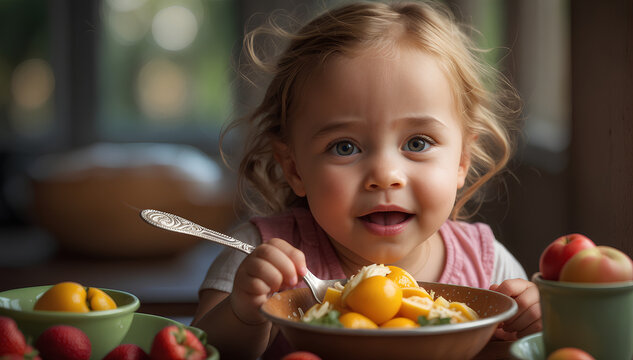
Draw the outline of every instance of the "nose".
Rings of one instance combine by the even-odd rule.
[[[383,157],[371,159],[369,166],[365,182],[365,189],[371,191],[375,190],[398,189],[406,186],[407,181],[403,167],[398,160],[383,156]]]

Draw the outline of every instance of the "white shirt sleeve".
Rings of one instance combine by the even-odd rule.
[[[227,247],[219,254],[208,269],[206,276],[201,285],[199,290],[213,289],[229,293],[231,292],[236,271],[241,263],[248,255],[241,251]],[[252,223],[247,222],[240,225],[228,234],[239,240],[254,246],[261,244],[261,238],[258,230]]]
[[[515,257],[497,240],[495,240],[494,245],[495,257],[493,271],[491,278],[491,284],[499,284],[505,280],[516,278],[520,278],[528,280],[525,270]]]

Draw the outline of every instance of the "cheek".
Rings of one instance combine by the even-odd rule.
[[[424,176],[412,177],[412,188],[417,199],[423,208],[439,208],[452,207],[457,193],[456,180],[457,177],[455,172],[440,168],[434,168],[420,173]]]
[[[308,179],[303,179],[310,198],[315,202],[332,201],[336,199],[343,201],[353,193],[353,178],[351,174],[346,174],[336,169],[331,169],[327,167],[314,167],[318,169],[310,173]]]

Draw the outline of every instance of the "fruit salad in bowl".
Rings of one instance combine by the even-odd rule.
[[[38,286],[8,290],[0,293],[0,315],[13,319],[27,338],[38,339],[43,332],[53,326],[61,325],[74,327],[85,333],[91,344],[91,359],[101,359],[110,350],[119,344],[128,331],[133,321],[134,313],[140,306],[139,298],[130,293],[118,290],[90,287],[86,288],[80,284],[72,282],[63,282],[54,285]]]
[[[402,359],[464,359],[474,357],[488,342],[498,324],[514,315],[517,310],[517,303],[508,296],[489,290],[463,286],[428,282],[417,282],[405,270],[392,266],[370,265],[349,279],[342,279],[341,285],[329,289],[322,304],[317,303],[307,288],[300,288],[283,291],[272,296],[262,307],[263,314],[280,328],[282,334],[296,350],[310,351],[325,359],[348,359],[352,358],[375,359],[397,358]]]
[[[440,295],[436,297],[433,291],[429,292],[419,285],[409,273],[399,267],[374,264],[364,267],[343,285],[339,282],[333,287],[328,288],[322,304],[316,304],[309,308],[307,312],[301,316],[301,321],[319,325],[359,329],[392,328],[412,328],[424,326],[461,323],[479,319],[478,314],[464,302],[450,301]]]

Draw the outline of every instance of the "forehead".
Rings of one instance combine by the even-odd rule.
[[[387,53],[378,51],[366,50],[347,56],[336,56],[331,58],[305,82],[300,95],[300,101],[295,113],[297,122],[302,122],[307,119],[318,122],[334,117],[347,116],[369,118],[376,120],[408,117],[415,115],[456,120],[456,106],[449,81],[435,56],[414,48],[399,48]]]

